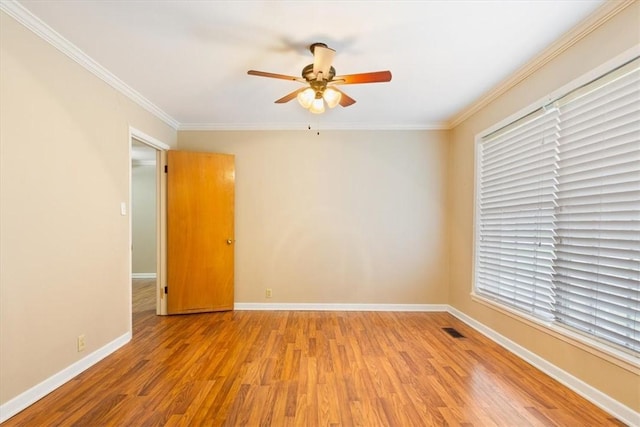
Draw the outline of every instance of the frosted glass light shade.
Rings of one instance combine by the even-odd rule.
[[[330,108],[334,108],[340,101],[341,97],[341,93],[336,90],[332,88],[328,88],[323,92],[323,97],[329,107]]]
[[[320,114],[324,112],[325,111],[324,102],[323,98],[321,97],[319,98],[315,98],[312,103],[310,109],[309,107],[309,111],[315,114]]]
[[[303,91],[298,93],[297,98],[297,99],[301,106],[302,106],[307,109],[310,108],[315,98],[315,92],[312,88],[308,88]]]

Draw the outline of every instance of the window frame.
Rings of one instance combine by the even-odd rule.
[[[472,300],[526,324],[538,330],[598,356],[636,374],[640,374],[640,355],[635,355],[601,339],[553,321],[547,321],[508,306],[485,296],[477,292],[478,264],[480,233],[480,172],[480,146],[485,138],[517,121],[535,113],[543,107],[564,96],[570,92],[599,78],[632,60],[640,55],[640,44],[639,44],[579,77],[535,102],[521,109],[495,124],[475,135],[474,148],[474,196],[473,219],[472,277],[471,296]]]

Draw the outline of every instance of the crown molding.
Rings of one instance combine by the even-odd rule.
[[[176,131],[180,123],[125,83],[57,32],[15,0],[1,0],[0,9],[44,40],[46,41],[96,76],[129,98],[134,102],[161,120]]]
[[[258,124],[246,123],[233,124],[223,123],[184,123],[179,125],[177,131],[257,131],[272,130],[276,131],[295,130],[302,130],[325,131],[341,130],[345,131],[352,130],[394,130],[398,131],[421,130],[446,130],[450,129],[448,122],[438,122],[423,124],[359,123],[324,123],[317,125],[310,125],[306,123],[262,123]]]
[[[536,72],[556,57],[584,38],[623,10],[638,0],[608,0],[588,17],[577,26],[570,30],[562,37],[553,43],[534,58],[501,83],[483,95],[476,101],[455,115],[448,123],[448,128],[451,129],[457,126],[502,95]]]

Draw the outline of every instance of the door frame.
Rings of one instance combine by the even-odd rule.
[[[132,256],[133,230],[131,210],[132,204],[132,146],[134,139],[156,150],[156,265],[156,315],[167,315],[167,307],[165,295],[163,291],[166,285],[166,176],[163,169],[166,164],[166,152],[170,149],[169,145],[137,129],[129,126],[129,154],[128,158],[129,184],[129,249],[128,253],[129,261],[128,275],[129,281],[129,288],[130,324],[133,325],[132,304]]]

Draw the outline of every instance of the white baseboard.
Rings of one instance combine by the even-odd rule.
[[[154,279],[157,277],[155,272],[153,273],[132,273],[131,275],[132,279]]]
[[[132,336],[132,332],[128,332],[66,368],[40,383],[10,400],[0,406],[0,424],[18,413],[72,379],[104,358],[111,354],[131,340]]]
[[[447,312],[449,306],[445,304],[369,304],[347,303],[242,303],[236,302],[234,305],[234,310],[239,310],[292,311],[387,311],[410,312]]]
[[[631,426],[640,426],[640,413],[617,401],[586,383],[570,374],[530,351],[456,309],[450,306],[447,311],[454,316],[498,344],[569,388],[594,404],[625,423]]]

